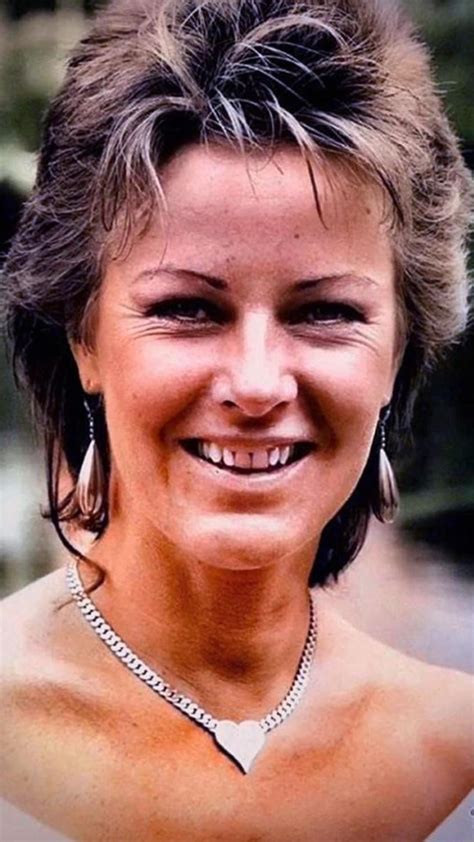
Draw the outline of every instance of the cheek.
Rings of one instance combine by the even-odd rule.
[[[311,486],[319,488],[315,504],[319,517],[323,511],[325,524],[331,519],[353,492],[367,463],[375,434],[390,366],[389,357],[379,356],[362,348],[349,347],[342,349],[327,351],[312,370],[312,388],[307,390],[313,400],[308,412],[313,420],[319,445],[314,462],[314,478]]]
[[[148,340],[144,337],[121,344],[108,367],[108,375],[105,389],[107,412],[111,422],[110,427],[133,428],[136,437],[141,430],[159,435],[168,421],[176,421],[199,394],[209,375],[206,355],[196,352],[191,343],[184,343],[178,348],[176,344],[167,348],[165,341],[152,337]]]
[[[361,457],[370,448],[379,415],[391,376],[392,360],[389,350],[378,351],[372,348],[357,346],[348,346],[344,348],[327,350],[319,353],[317,359],[312,359],[311,372],[311,382],[312,412],[323,436],[323,443],[328,451],[336,449],[355,449],[360,451]]]

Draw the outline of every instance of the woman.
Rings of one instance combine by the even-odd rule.
[[[283,0],[148,0],[140,4],[111,3],[71,58],[65,83],[49,110],[35,188],[7,262],[5,290],[15,360],[46,436],[50,516],[62,539],[80,560],[30,586],[4,602],[4,622],[16,630],[4,663],[5,754],[4,797],[72,839],[105,840],[423,840],[472,787],[470,724],[472,681],[460,672],[429,666],[384,646],[343,621],[317,595],[358,554],[371,513],[390,522],[397,510],[396,485],[385,447],[407,423],[417,386],[430,364],[465,325],[467,286],[463,256],[469,180],[433,86],[426,51],[401,14],[366,0],[327,0],[321,4]],[[80,555],[81,528],[97,538]]]

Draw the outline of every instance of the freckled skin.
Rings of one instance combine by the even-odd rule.
[[[95,356],[77,352],[83,382],[90,378],[104,394],[112,446],[117,534],[141,523],[164,534],[185,554],[208,560],[217,536],[226,544],[225,563],[240,566],[245,556],[268,562],[313,538],[312,552],[322,528],[350,494],[366,461],[381,407],[389,403],[395,371],[395,301],[392,253],[387,233],[381,223],[380,196],[344,181],[341,191],[331,189],[323,172],[316,173],[325,222],[319,219],[306,167],[296,150],[280,151],[273,162],[243,161],[237,154],[192,148],[169,164],[163,178],[169,212],[166,249],[159,224],[153,226],[125,259],[108,265],[99,302]],[[290,429],[308,434],[319,445],[296,486],[259,503],[254,517],[247,497],[229,498],[204,480],[175,443],[177,439],[199,431],[240,432],[250,425],[260,433]],[[174,288],[182,295],[207,294],[204,289],[163,276],[134,287],[130,280],[146,268],[160,263],[164,263],[226,279],[231,292],[214,300],[234,311],[231,320],[218,331],[184,334],[143,316],[143,309]],[[293,283],[311,276],[350,273],[375,279],[374,286],[328,281],[311,299],[349,300],[366,311],[367,322],[289,330],[280,311],[304,303],[288,292]],[[285,378],[294,388],[295,398],[285,402]],[[370,222],[361,211],[370,201],[375,211]],[[234,406],[219,399],[222,388]]]

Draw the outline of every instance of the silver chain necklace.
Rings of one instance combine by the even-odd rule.
[[[67,585],[83,616],[99,637],[119,660],[135,675],[160,696],[196,723],[212,734],[219,749],[224,751],[238,766],[244,773],[248,773],[256,757],[263,747],[267,734],[286,720],[295,709],[302,697],[307,686],[317,640],[317,623],[314,599],[310,591],[310,615],[308,633],[295,677],[289,691],[277,707],[259,721],[248,720],[237,723],[229,720],[217,720],[189,698],[175,690],[158,674],[143,662],[127,645],[105,620],[85,591],[78,570],[77,562],[70,561],[67,566],[66,575]]]

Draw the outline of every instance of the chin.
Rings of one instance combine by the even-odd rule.
[[[302,545],[307,544],[309,532],[306,524],[286,523],[284,518],[249,514],[227,514],[207,516],[200,515],[177,535],[169,537],[175,545],[184,551],[186,556],[200,562],[224,569],[255,569],[269,566],[281,559],[301,550]],[[311,543],[315,552],[317,539],[315,535]]]

